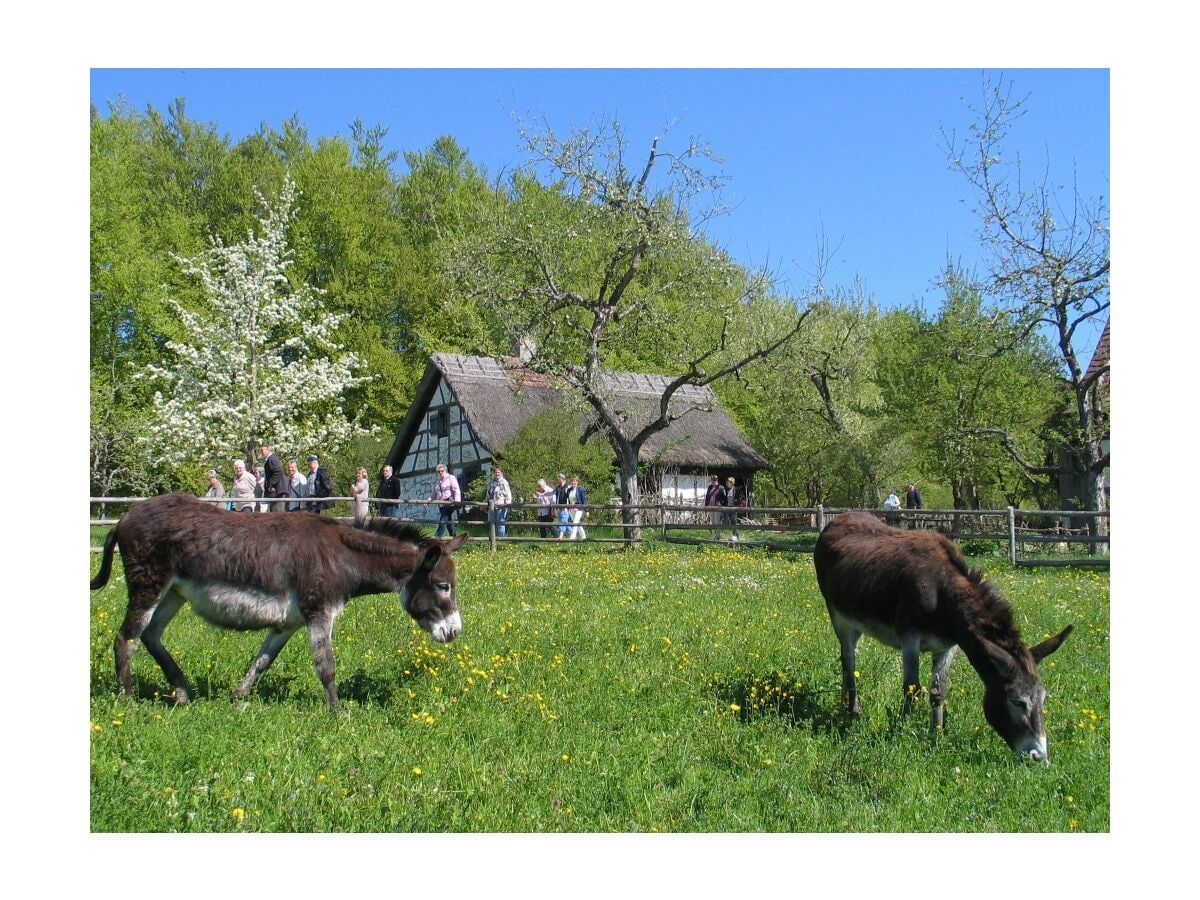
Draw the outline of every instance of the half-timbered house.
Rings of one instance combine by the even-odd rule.
[[[444,462],[464,487],[480,474],[490,470],[493,459],[502,456],[504,446],[533,415],[563,399],[563,392],[549,377],[526,368],[519,359],[437,354],[430,359],[387,459],[400,479],[402,499],[425,499],[432,493],[435,466]],[[767,462],[747,441],[708,387],[686,386],[673,396],[671,410],[678,416],[667,428],[652,437],[643,445],[647,493],[660,495],[671,502],[702,501],[709,474],[733,475],[752,488],[753,474],[767,467]],[[669,379],[665,376],[613,371],[602,378],[615,406],[632,426],[656,415]]]

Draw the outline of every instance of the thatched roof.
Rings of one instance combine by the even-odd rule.
[[[439,380],[443,379],[456,398],[477,438],[494,455],[500,454],[504,446],[534,414],[562,400],[565,394],[549,377],[523,367],[518,359],[436,354],[431,359],[391,455],[395,463],[408,451]],[[672,398],[672,413],[682,414],[667,428],[651,437],[642,448],[642,459],[673,466],[758,471],[769,464],[748,442],[723,410],[710,388],[688,385],[679,390]],[[656,415],[669,379],[665,376],[623,372],[604,373],[603,379],[614,407],[634,425],[651,421]]]
[[[1084,382],[1090,381],[1098,376],[1098,372],[1105,366],[1110,365],[1109,334],[1109,328],[1110,322],[1106,322],[1105,326],[1087,370],[1084,375]]]

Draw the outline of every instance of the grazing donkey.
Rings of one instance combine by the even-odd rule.
[[[385,518],[353,526],[309,513],[232,514],[180,492],[140,502],[124,515],[105,540],[100,571],[90,583],[93,591],[106,584],[111,573],[114,543],[120,547],[129,594],[127,613],[114,641],[116,673],[125,694],[132,694],[131,658],[140,639],[166,675],[177,701],[185,704],[193,694],[182,671],[161,642],[163,631],[185,602],[211,624],[237,630],[270,629],[262,647],[231,696],[236,700],[245,696],[298,628],[307,627],[314,661],[330,710],[337,705],[331,637],[334,620],[351,597],[393,591],[401,595],[405,610],[438,642],[452,641],[462,629],[457,602],[455,565],[450,555],[466,541],[465,534],[445,543],[431,539],[413,528]]]
[[[958,546],[941,534],[891,528],[869,513],[851,512],[834,517],[818,538],[814,555],[816,574],[840,648],[844,698],[851,715],[860,715],[855,682],[855,654],[863,632],[901,651],[905,693],[901,714],[908,714],[919,687],[918,663],[921,651],[932,653],[931,702],[931,731],[941,730],[949,667],[959,646],[984,682],[984,713],[991,726],[1019,756],[1049,763],[1043,712],[1045,690],[1039,679],[1037,663],[1063,643],[1073,626],[1033,647],[1026,647],[1012,621],[1012,608],[981,575],[979,569],[969,569]]]

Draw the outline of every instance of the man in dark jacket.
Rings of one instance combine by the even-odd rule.
[[[906,501],[906,507],[909,509],[923,509],[923,501],[919,491],[913,483],[907,484]]]
[[[705,507],[720,507],[725,505],[726,491],[717,474],[710,476],[710,483],[707,489],[704,502]],[[721,541],[721,527],[723,523],[724,513],[713,510],[711,514],[711,522],[715,527],[713,531],[713,540]]]
[[[741,539],[737,528],[738,514],[731,509],[744,505],[743,501],[745,496],[744,490],[738,487],[733,476],[729,476],[726,480],[724,495],[720,501],[721,505],[730,511],[724,512],[724,523],[731,528],[731,541],[737,542]]]
[[[327,469],[319,464],[318,456],[310,455],[307,459],[310,470],[307,484],[309,500],[307,507],[310,512],[320,514],[329,504],[320,502],[316,499],[332,496],[332,482]]]
[[[262,443],[261,450],[264,461],[263,465],[264,471],[263,495],[264,499],[279,498],[287,498],[289,491],[289,482],[284,470],[283,464],[274,451],[273,445],[266,443]],[[282,511],[284,507],[283,503],[270,503],[267,511]]]
[[[382,468],[377,495],[381,500],[390,499],[400,499],[400,485],[399,480],[394,474],[391,466],[385,464]],[[400,513],[399,503],[380,503],[381,514],[386,517],[399,517]]]

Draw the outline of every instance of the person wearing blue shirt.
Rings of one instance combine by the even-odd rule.
[[[580,483],[578,475],[573,475],[566,493],[567,511],[571,525],[570,540],[583,540],[587,537],[582,521],[586,513],[587,497],[585,489]]]
[[[492,508],[491,515],[498,537],[506,537],[506,523],[509,511],[509,507],[513,499],[510,485],[499,466],[494,465],[492,469],[492,479],[488,485],[485,498]]]

